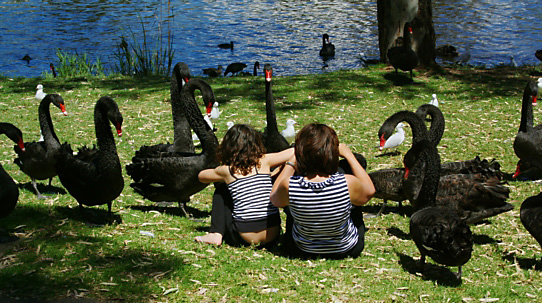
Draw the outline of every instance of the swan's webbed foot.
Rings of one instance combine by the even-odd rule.
[[[47,199],[48,197],[44,195],[41,194],[37,187],[37,183],[35,179],[33,179],[32,178],[31,183],[36,193],[38,199]]]
[[[459,266],[458,268],[458,272],[454,274],[459,281],[461,281],[462,277],[462,266]]]
[[[376,215],[377,217],[381,216],[383,212],[387,205],[387,200],[384,200],[384,201],[380,209]]]
[[[186,204],[187,202],[185,201],[183,202],[178,202],[178,205],[182,212],[183,212],[184,216],[188,218],[189,216],[190,218],[190,214],[186,211],[185,206],[186,208]]]
[[[422,252],[419,262],[419,270],[420,274],[424,275],[425,260],[425,256]]]

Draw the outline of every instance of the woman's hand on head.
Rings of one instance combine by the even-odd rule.
[[[342,143],[340,143],[339,146],[339,155],[342,157],[346,157],[348,155],[352,154],[351,150],[350,149],[346,144]]]

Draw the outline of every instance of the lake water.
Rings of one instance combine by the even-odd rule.
[[[166,25],[162,20],[169,20],[173,33],[174,62],[185,61],[190,67],[193,75],[201,75],[204,68],[236,62],[243,62],[250,66],[245,70],[251,71],[253,62],[272,63],[276,75],[314,74],[332,70],[357,68],[363,66],[358,58],[360,53],[374,58],[378,57],[378,36],[375,1],[243,1],[173,1],[168,11],[168,1],[137,0],[133,1],[122,0],[110,1],[103,0],[75,1],[0,0],[0,74],[7,76],[37,77],[49,69],[49,64],[58,62],[55,52],[57,48],[70,53],[88,54],[92,60],[98,56],[108,69],[117,62],[113,55],[122,35],[130,37],[132,31],[141,41],[142,22],[151,38],[157,36],[160,23],[165,34]],[[497,0],[436,0],[433,4],[433,18],[437,35],[437,45],[448,43],[457,46],[462,53],[469,47],[471,56],[469,63],[488,67],[500,64],[509,64],[512,56],[518,64],[540,64],[534,56],[535,50],[542,49],[542,0],[511,1]],[[328,33],[337,49],[335,58],[324,63],[318,55],[322,33]],[[234,51],[219,49],[216,44],[234,41]],[[27,54],[32,58],[29,64],[20,59]]]

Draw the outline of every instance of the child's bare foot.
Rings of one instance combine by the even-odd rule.
[[[195,237],[195,241],[197,242],[211,244],[219,246],[222,244],[222,240],[223,236],[219,233],[209,233],[203,236],[199,236]]]

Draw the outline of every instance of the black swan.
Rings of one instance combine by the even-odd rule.
[[[509,198],[509,188],[505,186],[497,174],[501,171],[495,171],[493,166],[500,167],[480,160],[480,167],[476,166],[476,161],[468,161],[469,165],[459,165],[459,172],[452,172],[451,165],[440,165],[439,172],[446,168],[451,174],[441,175],[439,179],[438,193],[435,199],[435,205],[451,209],[460,215],[467,223],[472,224],[489,217],[511,210],[513,206],[505,201]],[[414,166],[409,168],[410,177],[395,186],[403,188],[391,192],[399,192],[408,198],[415,210],[421,209],[424,205],[419,201],[422,190],[422,184],[424,177],[426,164],[423,159]],[[429,137],[423,121],[421,117],[409,111],[402,111],[394,114],[385,121],[380,129],[391,129],[400,122],[406,122],[410,124],[413,134],[413,147],[422,140],[426,140],[436,148],[432,140],[424,139]],[[373,181],[375,185],[379,181]]]
[[[522,204],[520,208],[520,218],[522,223],[528,232],[535,238],[538,243],[542,246],[542,193],[538,194],[538,195],[527,198]]]
[[[205,74],[209,76],[210,77],[221,77],[223,72],[223,67],[220,65],[219,64],[217,68],[209,68],[203,69],[203,74]]]
[[[0,163],[0,218],[3,218],[9,215],[14,209],[17,203],[19,192],[17,184],[15,182],[3,168]],[[23,140],[22,133],[18,128],[13,125],[9,123],[0,122],[0,134],[4,134],[10,139],[17,144],[20,149],[24,152],[25,149]]]
[[[448,266],[459,266],[456,276],[461,281],[462,267],[471,257],[473,243],[471,230],[466,222],[459,217],[456,212],[445,207],[437,207],[435,201],[439,185],[440,169],[440,159],[436,147],[428,140],[419,140],[407,153],[404,159],[405,169],[405,178],[409,178],[409,170],[420,158],[424,158],[424,174],[422,186],[419,197],[420,209],[413,214],[410,219],[410,234],[421,254],[420,263],[420,271],[423,275],[426,256],[430,256],[435,262]]]
[[[278,152],[288,148],[289,146],[288,142],[281,134],[278,129],[278,126],[276,120],[276,116],[272,91],[272,68],[270,64],[266,64],[264,67],[265,81],[266,114],[267,125],[263,133],[263,138],[264,144],[268,153]]]
[[[471,257],[473,244],[472,233],[466,222],[460,218],[456,213],[449,209],[434,207],[426,207],[414,213],[410,219],[410,234],[421,254],[420,263],[420,272],[423,274],[426,256],[430,256],[435,262],[448,266],[458,266],[458,271],[455,276],[461,281],[462,271],[462,266],[468,262]]]
[[[130,184],[133,189],[147,199],[157,202],[165,201],[177,202],[186,216],[184,205],[190,200],[190,196],[200,191],[208,185],[198,181],[198,173],[202,170],[220,165],[216,159],[216,149],[218,145],[218,141],[213,131],[205,121],[202,115],[194,97],[194,90],[199,89],[203,94],[212,95],[212,89],[207,83],[200,79],[191,79],[181,91],[181,105],[192,128],[200,139],[202,150],[202,154],[190,153],[162,153],[157,158],[154,152],[147,153],[143,147],[132,159],[132,163],[126,166],[126,170],[134,182]]]
[[[248,66],[244,63],[236,62],[228,65],[225,72],[224,71],[224,76],[225,76],[229,73],[231,73],[233,77],[233,75],[240,72],[245,68]]]
[[[27,62],[28,65],[29,63],[33,58],[32,58],[27,54],[24,56],[22,56],[24,57],[20,59],[23,60]]]
[[[41,194],[37,188],[36,180],[42,180],[49,179],[49,187],[51,184],[52,178],[57,175],[55,167],[56,159],[55,157],[58,153],[60,149],[60,143],[54,130],[49,108],[51,103],[60,109],[64,115],[67,115],[63,98],[57,94],[47,94],[40,103],[38,111],[39,116],[40,129],[45,141],[33,142],[25,142],[25,151],[15,145],[15,151],[19,157],[13,161],[19,166],[22,171],[30,177],[33,186],[39,199],[47,198]]]
[[[524,164],[528,162],[528,165],[542,169],[542,124],[533,127],[533,111],[532,106],[536,101],[538,89],[538,85],[536,81],[530,80],[527,84],[524,90],[522,103],[521,116],[521,120],[518,132],[515,138],[513,145],[514,151],[516,155],[520,160]],[[520,165],[518,164],[516,174],[513,176],[517,177],[522,174]]]
[[[542,61],[542,50],[537,50],[535,53],[535,57],[539,60]]]
[[[233,50],[234,48],[234,42],[232,41],[229,42],[231,43],[223,43],[218,45],[219,48],[224,49],[229,49]]]
[[[243,72],[242,74],[245,76],[257,76],[259,68],[260,68],[260,63],[257,61],[254,63],[253,70],[252,74],[248,72]]]
[[[332,57],[335,55],[335,47],[330,41],[329,35],[327,34],[323,34],[322,39],[322,47],[320,50],[319,54],[320,56],[325,58]]]
[[[377,215],[381,214],[386,206],[388,200],[396,201],[400,203],[408,198],[403,189],[403,181],[404,169],[396,168],[390,168],[371,172],[369,175],[375,187],[375,192],[374,197],[379,198],[384,200],[383,204]],[[412,128],[413,140],[413,144],[419,141],[423,136],[427,136],[425,126],[419,116],[411,112],[403,111],[393,115],[386,120],[379,129],[378,136],[382,142],[389,138],[398,124],[402,121],[409,122]],[[408,120],[418,121],[418,123],[412,122],[412,123]],[[403,116],[407,116],[406,120]]]
[[[457,50],[457,48],[452,45],[448,44],[444,44],[437,47],[436,46],[435,53],[436,51],[436,56],[441,57],[444,59],[452,59],[459,56],[459,54]]]
[[[418,57],[416,53],[411,47],[411,41],[412,27],[410,22],[406,22],[404,26],[403,34],[402,45],[389,48],[387,54],[388,59],[391,64],[395,69],[396,75],[399,69],[410,72],[410,80],[413,80],[412,70],[417,66],[418,62]]]
[[[170,84],[170,91],[174,132],[174,144],[160,144],[153,147],[143,147],[146,148],[154,148],[160,151],[173,152],[184,152],[193,153],[195,149],[193,142],[191,129],[181,102],[181,93],[183,88],[190,80],[190,75],[188,66],[185,63],[181,62],[174,67]],[[206,114],[210,116],[214,101],[214,95],[202,92],[203,101],[206,109]]]
[[[195,153],[195,147],[191,128],[187,119],[183,104],[181,100],[181,93],[182,89],[188,82],[190,78],[188,66],[181,62],[176,65],[173,71],[170,86],[171,101],[174,132],[174,140],[173,144],[167,143],[159,144],[151,146],[142,146],[139,151],[136,151],[136,158],[140,154],[146,155],[143,157],[163,157],[162,153]],[[216,103],[212,90],[201,90],[202,97],[206,111],[206,116],[209,117],[213,108],[214,103]]]
[[[52,73],[53,77],[57,78],[55,77],[57,77],[56,69],[55,71],[55,67],[52,62],[51,64],[50,62],[50,69]]]
[[[79,148],[78,153],[74,156],[71,146],[67,143],[62,144],[61,149],[57,156],[56,168],[60,180],[65,189],[78,201],[81,211],[84,205],[91,206],[107,204],[109,214],[111,214],[112,201],[118,197],[124,188],[124,181],[121,166],[117,152],[115,141],[109,122],[113,124],[116,129],[118,136],[122,136],[122,127],[123,119],[116,102],[111,98],[106,96],[100,98],[95,105],[94,114],[94,121],[97,145],[92,148],[84,147]]]

